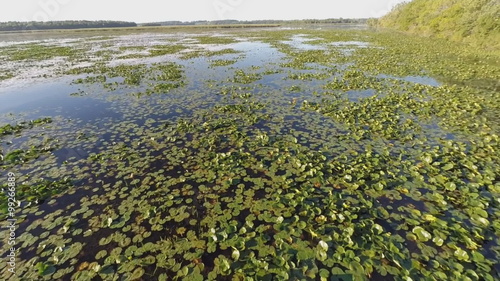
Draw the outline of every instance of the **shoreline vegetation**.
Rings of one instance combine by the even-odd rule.
[[[62,32],[93,32],[97,31],[101,32],[112,31],[150,31],[155,30],[159,31],[162,30],[185,29],[208,29],[213,28],[217,29],[236,28],[266,28],[279,27],[282,25],[276,24],[255,24],[251,25],[193,25],[189,26],[185,25],[174,26],[176,25],[166,26],[146,26],[124,27],[92,28],[70,29],[57,29],[35,30],[6,31],[0,31],[0,34],[30,33],[39,33]]]
[[[231,20],[209,21],[193,21],[189,22],[173,21],[141,23],[118,21],[60,21],[38,22],[0,22],[0,33],[35,32],[41,31],[76,30],[95,30],[126,29],[142,30],[152,28],[229,28],[278,27],[284,25],[317,24],[333,24],[338,25],[365,24],[369,19],[324,19],[290,20],[286,21],[282,20],[268,20],[246,21]]]
[[[66,21],[52,21],[42,22],[38,21],[22,22],[15,21],[5,22],[0,22],[0,31],[26,31],[43,30],[66,29],[75,29],[98,28],[109,28],[130,27],[134,27],[138,25],[134,22],[120,21],[109,21],[103,20],[97,21],[75,20],[70,20]]]
[[[478,0],[464,1],[442,0],[414,0],[401,3],[395,6],[392,11],[383,17],[377,19],[369,20],[368,23],[371,27],[384,29],[392,31],[397,31],[419,36],[448,39],[447,40],[466,43],[474,47],[478,47],[483,49],[500,52],[500,24],[495,15],[500,14],[500,6],[496,0]]]

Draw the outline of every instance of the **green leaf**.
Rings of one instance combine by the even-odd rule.
[[[144,275],[145,271],[142,267],[138,267],[140,268],[136,268],[133,272],[129,279],[131,280],[135,280],[140,278]]]
[[[469,260],[469,256],[468,253],[460,248],[457,248],[455,252],[454,253],[455,256],[460,260],[467,261]]]
[[[321,251],[327,252],[328,250],[328,244],[322,240],[318,243],[318,250],[323,250]]]
[[[417,227],[413,228],[412,232],[417,235],[418,240],[422,242],[425,242],[431,239],[432,237],[432,235],[420,226],[415,226]]]
[[[451,163],[446,164],[444,167],[443,165],[443,170],[447,171],[453,169],[454,165]]]
[[[439,237],[435,236],[437,237],[435,237],[431,240],[438,246],[442,246],[444,242],[444,240]]]
[[[358,262],[357,261],[353,261],[349,263],[349,268],[354,272],[357,274],[364,274],[364,269],[362,265]]]
[[[105,265],[100,269],[99,273],[105,275],[111,275],[115,274],[115,269],[114,271],[113,266],[109,265]]]
[[[445,186],[446,190],[452,191],[456,190],[456,184],[452,182],[447,182]]]
[[[480,263],[484,262],[485,258],[484,255],[479,252],[475,251],[473,251],[472,254],[472,258],[474,262]]]
[[[374,229],[374,233],[377,234],[377,235],[382,233],[383,232],[383,228],[382,226],[378,224],[374,224],[372,228]]]
[[[306,222],[302,221],[301,220],[298,224],[298,228],[301,229],[307,228],[305,227],[307,226]]]
[[[234,260],[238,260],[240,256],[240,253],[237,249],[233,248],[233,251],[231,256]]]
[[[320,261],[325,261],[328,257],[326,252],[319,250],[317,250],[316,253],[316,258]]]
[[[432,157],[428,155],[424,157],[423,160],[424,161],[429,164],[431,164],[433,161]]]

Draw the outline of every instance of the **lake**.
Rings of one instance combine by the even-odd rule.
[[[4,191],[0,196],[2,222],[15,218],[15,229],[1,228],[2,250],[7,253],[14,247],[15,258],[6,257],[0,273],[10,279],[14,274],[22,280],[448,280],[494,280],[500,278],[500,163],[498,78],[500,74],[499,60],[486,52],[454,43],[357,28],[320,27],[225,29],[157,29],[137,31],[48,32],[0,35],[0,148],[2,176],[0,182]]]

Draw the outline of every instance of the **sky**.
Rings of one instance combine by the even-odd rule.
[[[390,11],[394,5],[406,0],[268,0],[179,0],[175,1],[167,0],[19,0],[1,0],[0,5],[0,22],[9,21],[46,21],[69,20],[114,20],[133,21],[138,23],[175,20],[183,21],[233,19],[242,20],[251,20],[274,19],[280,20],[295,19],[357,18],[379,17]]]

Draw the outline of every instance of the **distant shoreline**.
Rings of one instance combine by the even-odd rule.
[[[125,27],[113,27],[91,28],[84,28],[62,29],[34,29],[24,30],[4,31],[0,31],[0,34],[31,33],[63,32],[81,32],[104,31],[120,31],[151,30],[174,29],[207,29],[211,28],[215,29],[228,28],[268,28],[279,27],[283,25],[277,24],[233,24],[231,25],[182,25],[160,26],[147,26]]]
[[[220,24],[214,25],[176,25],[154,26],[119,27],[86,28],[62,29],[34,29],[26,30],[4,31],[0,31],[0,34],[25,34],[48,33],[85,32],[108,31],[152,31],[192,29],[230,29],[253,28],[268,28],[287,27],[310,26],[315,26],[319,27],[324,26],[337,26],[341,27],[352,26],[368,26],[365,24],[341,23],[287,23],[285,24],[230,24],[224,25]]]

